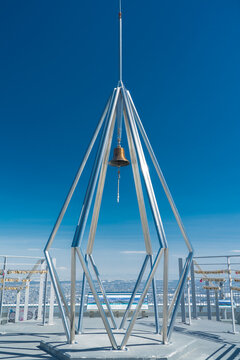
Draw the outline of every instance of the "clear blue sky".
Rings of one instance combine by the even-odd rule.
[[[198,254],[220,254],[239,250],[240,224],[240,169],[239,165],[240,135],[240,50],[239,46],[240,30],[240,1],[167,1],[123,1],[123,81],[131,93],[193,245]],[[1,123],[0,142],[1,171],[0,182],[0,229],[1,253],[14,254],[38,255],[45,244],[107,99],[118,81],[118,0],[94,1],[14,1],[1,1],[0,10],[0,119]],[[122,264],[130,264],[125,273],[131,278],[138,254],[125,254],[124,250],[143,251],[138,213],[130,168],[125,168],[121,175],[120,205],[116,205],[116,170],[109,169],[96,243],[98,261],[103,264],[103,273],[107,278],[110,265],[106,265],[106,258],[114,264],[116,259]],[[80,182],[80,186],[54,245],[60,263],[64,263],[64,249],[69,249],[80,209],[93,158],[91,158]],[[167,204],[150,163],[151,171],[161,214],[165,222],[169,243],[175,250],[175,257],[186,254],[184,246],[176,229]],[[110,253],[106,257],[106,247]]]

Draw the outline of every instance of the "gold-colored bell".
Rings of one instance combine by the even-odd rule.
[[[129,165],[131,163],[126,159],[125,155],[124,148],[119,145],[114,149],[113,158],[109,163],[110,166],[119,167],[121,167]]]

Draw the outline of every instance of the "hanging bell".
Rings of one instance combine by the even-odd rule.
[[[126,159],[125,155],[124,148],[119,145],[114,149],[113,158],[109,163],[110,166],[119,167],[121,167],[129,165],[131,163]]]

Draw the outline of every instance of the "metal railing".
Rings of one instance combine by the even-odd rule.
[[[36,314],[35,319],[45,324],[46,320],[46,310],[48,305],[48,323],[53,324],[54,302],[54,293],[52,284],[48,282],[48,269],[45,258],[25,256],[0,255],[0,324],[3,320],[3,309],[11,309],[11,320],[17,322],[21,320],[26,321],[30,317],[35,318],[29,308],[30,307],[36,307]],[[48,283],[50,288],[49,304],[47,304],[47,299]],[[9,317],[7,313],[7,322]]]

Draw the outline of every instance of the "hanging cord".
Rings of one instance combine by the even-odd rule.
[[[118,176],[117,191],[117,203],[119,203],[120,195],[119,189],[120,185],[120,168],[118,171]]]

